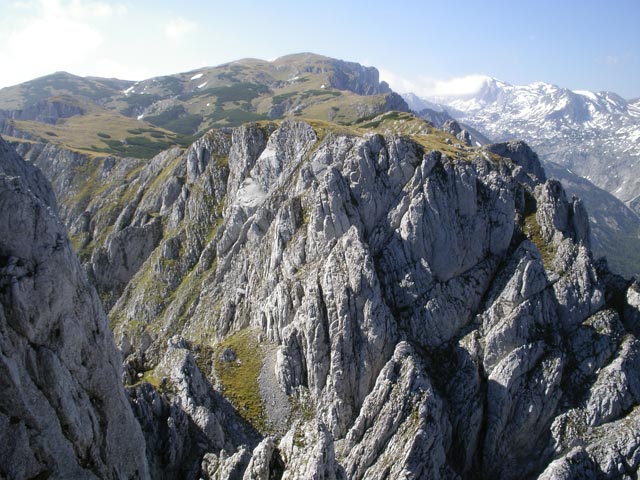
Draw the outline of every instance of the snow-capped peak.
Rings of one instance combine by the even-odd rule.
[[[624,178],[636,178],[640,163],[640,100],[627,101],[615,93],[580,90],[575,91],[545,82],[536,82],[526,85],[514,85],[489,77],[482,82],[479,89],[470,95],[428,97],[424,100],[438,104],[459,121],[474,128],[489,138],[496,141],[518,138],[525,140],[544,157],[565,165],[581,175],[588,176],[595,183],[625,201],[640,193],[640,182],[623,182]]]

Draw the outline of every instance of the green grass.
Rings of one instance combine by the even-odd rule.
[[[118,99],[126,103],[126,107],[121,110],[124,115],[130,116],[134,114],[134,112],[139,111],[149,106],[163,98],[158,95],[148,94],[139,94],[131,93]]]
[[[146,382],[152,385],[156,390],[160,390],[161,386],[161,378],[156,375],[154,370],[145,371],[141,379],[141,382]]]
[[[81,95],[95,101],[103,100],[112,96],[116,92],[90,79],[85,79],[64,73],[56,73],[30,81],[22,85],[22,93],[25,105],[33,104],[39,101],[45,100],[53,96],[62,94],[77,95]]]
[[[266,120],[266,116],[252,112],[240,109],[231,109],[227,110],[219,109],[206,118],[216,124],[222,124],[225,126],[238,126],[243,124],[257,121]]]
[[[306,90],[301,93],[301,98],[305,99],[314,96],[321,96],[326,95],[336,97],[342,96],[342,92],[337,90],[321,89],[312,89],[310,90]]]
[[[201,115],[188,113],[183,106],[178,105],[168,109],[157,115],[145,117],[145,120],[153,124],[184,135],[194,134],[198,129],[203,119]]]
[[[295,92],[288,92],[273,96],[271,100],[272,100],[272,104],[275,105],[279,104],[295,96],[299,93],[294,91]]]
[[[153,140],[139,136],[134,137],[126,137],[124,141],[116,140],[103,140],[109,148],[103,148],[98,150],[108,153],[115,153],[120,156],[146,159],[150,159],[159,153],[170,148],[175,144],[169,141]]]
[[[193,138],[186,135],[180,135],[168,130],[153,128],[149,124],[133,119],[112,111],[97,109],[85,115],[78,115],[60,121],[54,125],[45,124],[33,121],[14,121],[16,128],[28,132],[38,139],[59,145],[65,148],[91,155],[100,154],[149,158],[166,149],[177,145],[184,146],[192,142]]]
[[[523,231],[529,240],[536,245],[541,255],[545,269],[547,270],[551,269],[552,263],[555,257],[556,252],[553,244],[545,240],[542,234],[542,230],[536,218],[536,212],[535,211],[526,215],[524,219]]]
[[[258,97],[269,92],[268,87],[264,85],[242,82],[244,83],[237,83],[227,86],[223,86],[204,89],[194,92],[188,97],[206,97],[211,96],[216,97],[216,103],[219,105],[229,102],[249,102]]]
[[[251,423],[258,431],[266,431],[266,419],[263,402],[260,393],[258,383],[258,377],[262,367],[263,353],[257,338],[258,333],[251,329],[245,329],[227,337],[215,347],[214,365],[222,386],[224,396],[230,400],[241,416]],[[224,362],[220,360],[220,354],[226,348],[232,348],[240,362]]]

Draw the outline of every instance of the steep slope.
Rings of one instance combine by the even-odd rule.
[[[549,177],[556,178],[561,181],[568,195],[575,195],[583,200],[589,214],[593,245],[593,252],[595,257],[606,256],[611,269],[628,278],[632,276],[640,279],[640,218],[622,202],[609,193],[597,187],[587,180],[576,175],[572,171],[552,162],[544,162],[544,166]]]
[[[189,464],[190,475],[212,478],[268,478],[269,472],[288,478],[519,478],[590,469],[609,479],[638,470],[639,441],[630,433],[640,427],[634,408],[640,403],[638,352],[639,290],[591,260],[587,217],[579,199],[568,200],[558,182],[546,179],[537,156],[520,141],[474,149],[406,114],[392,112],[351,127],[321,122],[262,123],[208,133],[186,150],[170,150],[139,166],[117,159],[89,164],[106,184],[82,209],[66,207],[68,224],[93,239],[85,256],[86,266],[105,295],[111,287],[101,282],[126,269],[109,315],[124,355],[128,382],[137,383],[134,404],[147,432],[147,450],[171,452],[162,460],[168,468]],[[185,459],[184,441],[199,437],[197,458]],[[234,410],[255,428],[253,432],[232,416]],[[153,426],[166,425],[170,411],[172,431]],[[122,178],[129,180],[118,188],[108,186]],[[150,414],[154,402],[166,409]],[[148,382],[165,393],[156,395]]]
[[[640,194],[640,185],[637,174],[640,163],[640,117],[636,102],[628,102],[614,93],[604,92],[573,91],[541,82],[523,86],[515,86],[489,77],[482,88],[475,94],[463,97],[433,98],[429,100],[443,106],[457,119],[470,125],[489,137],[498,141],[519,138],[529,142],[543,158],[561,164],[606,190],[625,202],[629,202]]]
[[[50,186],[38,170],[24,162],[7,143],[0,139],[0,398],[0,477],[5,478],[149,478],[142,433],[134,418],[121,383],[121,357],[116,349],[106,316],[94,290],[89,284],[72,249],[64,227],[57,218],[55,201]]]

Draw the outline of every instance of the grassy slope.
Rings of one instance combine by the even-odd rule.
[[[28,132],[39,140],[60,145],[89,153],[110,153],[148,158],[174,145],[184,143],[184,140],[174,133],[107,110],[80,116],[75,116],[61,120],[55,125],[44,124],[34,121],[14,121],[14,125],[19,129]],[[133,148],[138,145],[138,149]]]
[[[0,109],[20,109],[40,101],[63,95],[70,102],[81,104],[87,115],[61,120],[55,125],[47,125],[36,122],[15,122],[16,127],[29,133],[41,141],[56,143],[80,151],[147,158],[173,145],[185,145],[189,139],[184,135],[201,134],[211,128],[237,126],[244,123],[272,118],[296,117],[350,124],[365,116],[385,111],[386,95],[361,96],[349,91],[330,88],[330,79],[338,67],[333,59],[311,54],[301,54],[284,57],[273,62],[251,59],[246,59],[214,67],[134,83],[111,79],[84,78],[64,73],[58,73],[0,90]],[[143,120],[136,120],[143,114]]]

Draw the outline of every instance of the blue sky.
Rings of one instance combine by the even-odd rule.
[[[441,94],[473,88],[479,75],[489,75],[514,84],[544,81],[573,89],[610,90],[628,98],[640,97],[640,0],[580,1],[555,0],[467,1],[332,1],[297,2],[278,0],[253,2],[247,1],[51,0],[2,0],[0,7],[0,88],[63,69],[76,74],[139,79],[215,65],[243,57],[270,59],[290,53],[309,51],[378,67],[395,90]]]

